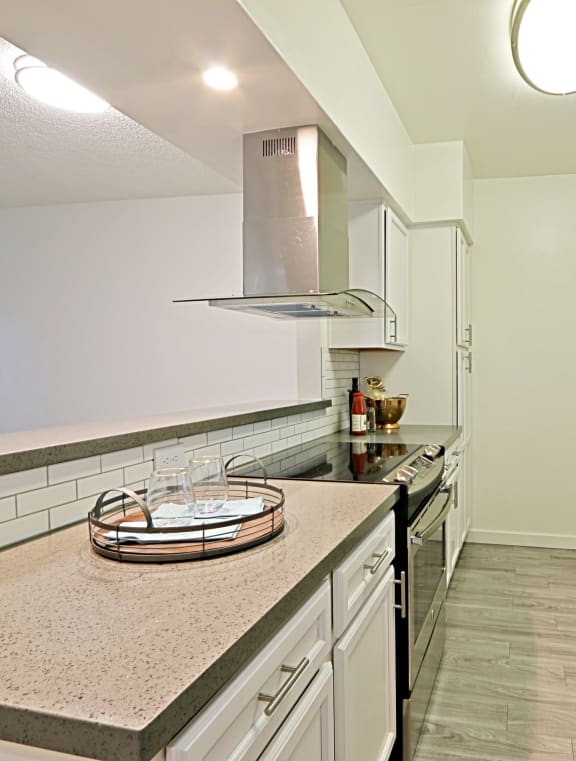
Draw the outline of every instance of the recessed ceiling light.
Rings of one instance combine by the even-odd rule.
[[[212,88],[222,90],[231,90],[238,86],[238,80],[233,71],[223,67],[213,67],[203,72],[203,79],[206,85]]]
[[[14,61],[15,77],[16,82],[31,96],[47,104],[64,110],[85,113],[100,113],[110,108],[110,104],[101,98],[54,69],[50,68],[40,60],[29,55],[21,55]]]
[[[576,47],[574,43],[574,33],[576,29],[576,3],[572,0],[516,0],[512,13],[511,39],[514,60],[520,74],[530,86],[544,93],[558,95],[570,94],[576,92]]]

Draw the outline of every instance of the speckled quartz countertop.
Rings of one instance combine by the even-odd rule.
[[[365,442],[381,442],[411,445],[435,443],[448,448],[456,441],[462,432],[461,428],[457,426],[425,425],[402,425],[396,430],[388,432],[381,430],[367,434],[365,438]],[[349,431],[341,431],[331,436],[337,440],[352,441],[358,438],[351,435]]]
[[[53,464],[129,448],[152,442],[245,424],[330,407],[332,402],[325,400],[271,401],[254,402],[178,412],[141,418],[79,425],[72,425],[0,434],[0,475],[22,470]]]
[[[158,566],[117,563],[91,553],[84,524],[0,553],[0,739],[110,761],[149,761],[240,668],[248,662],[351,549],[390,510],[396,499],[396,486],[282,481],[286,496],[287,530],[269,543],[227,558]]]

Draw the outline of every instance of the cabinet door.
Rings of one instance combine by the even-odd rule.
[[[226,688],[222,690],[207,707],[180,732],[167,748],[167,761],[256,761],[277,731],[318,670],[329,657],[331,641],[331,607],[330,584],[327,580]]]
[[[385,298],[396,314],[395,318],[387,319],[387,342],[395,344],[404,345],[408,344],[410,299],[410,273],[409,242],[408,231],[392,211],[388,209],[386,219],[385,274]]]
[[[335,757],[336,761],[387,761],[391,753],[396,735],[394,609],[394,572],[392,567],[334,647]]]
[[[402,289],[396,282],[400,283],[402,259],[395,249],[401,250],[403,225],[398,221],[391,239],[395,250],[394,260],[389,273],[386,256],[388,217],[390,213],[382,204],[371,202],[360,202],[349,205],[349,265],[350,287],[369,290],[385,299],[391,287],[400,308],[405,295]],[[371,318],[339,319],[329,320],[328,343],[331,348],[358,349],[382,348],[404,350],[399,336],[407,331],[401,326],[408,324],[403,316],[399,334],[398,329],[399,322],[395,318],[375,317]],[[385,283],[387,276],[392,278],[390,287]],[[399,307],[393,302],[392,307],[396,312]]]
[[[469,250],[461,231],[457,228],[456,233],[456,342],[458,346],[470,348],[472,340],[472,329],[470,319],[470,281]]]
[[[471,492],[470,451],[469,445],[462,452],[459,501],[460,517],[459,529],[460,533],[459,539],[460,547],[462,546],[465,540],[470,526],[471,518],[471,510],[472,496]]]
[[[334,761],[333,683],[331,663],[325,663],[269,745],[260,757],[258,761]]]
[[[468,442],[470,437],[471,425],[471,397],[470,393],[472,366],[472,353],[467,351],[459,350],[455,354],[457,354],[457,409],[456,424],[462,428],[462,439],[464,447]]]

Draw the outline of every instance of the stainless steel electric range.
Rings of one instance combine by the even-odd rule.
[[[451,505],[451,486],[447,487],[443,447],[434,444],[408,445],[369,437],[348,441],[338,436],[327,436],[266,457],[262,460],[268,476],[274,478],[399,484],[401,496],[394,508],[396,515],[396,557],[394,562],[396,582],[399,588],[396,623],[397,683],[397,738],[392,757],[402,761],[410,761],[413,757],[444,648],[444,601],[446,589],[445,521]],[[239,471],[245,475],[261,475],[253,463]]]

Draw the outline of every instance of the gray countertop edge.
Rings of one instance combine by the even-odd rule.
[[[323,580],[382,519],[398,500],[395,491],[377,507],[331,551],[246,633],[167,707],[148,724],[139,729],[120,728],[96,721],[90,722],[47,712],[36,712],[6,706],[2,707],[2,740],[104,761],[121,756],[124,761],[149,761],[177,735],[227,683],[232,680],[282,627],[301,605],[313,594]]]
[[[167,426],[154,427],[108,436],[65,443],[51,446],[19,451],[0,455],[0,476],[15,472],[93,456],[173,438],[179,438],[209,431],[252,423],[275,418],[328,408],[332,405],[330,400],[317,400],[282,406],[278,406],[254,411],[237,413],[217,418],[210,418]]]

